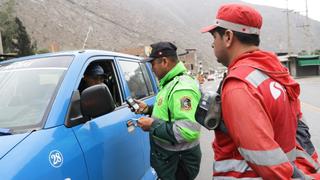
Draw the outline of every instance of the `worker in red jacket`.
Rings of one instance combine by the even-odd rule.
[[[281,65],[276,56],[272,53],[260,50],[258,46],[260,42],[259,36],[262,23],[262,17],[259,12],[249,6],[241,4],[227,4],[221,6],[218,11],[213,25],[202,29],[202,32],[210,32],[213,37],[214,41],[212,45],[217,61],[228,68],[228,73],[222,85],[222,92],[221,96],[223,124],[225,128],[220,128],[215,131],[215,138],[213,145],[215,160],[213,168],[213,175],[214,179],[254,178],[259,179],[289,179],[293,178],[304,179],[313,178],[318,170],[317,162],[309,163],[307,169],[305,164],[308,158],[312,159],[303,149],[298,147],[296,140],[296,135],[298,120],[300,116],[300,107],[298,98],[300,91],[299,83],[298,85],[289,74],[287,68]],[[303,159],[302,152],[306,155]],[[304,159],[302,163],[297,162]]]

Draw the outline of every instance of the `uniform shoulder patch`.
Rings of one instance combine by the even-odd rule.
[[[163,99],[164,98],[160,97],[157,103],[158,106],[161,106],[163,101]]]
[[[191,98],[187,96],[183,96],[180,100],[181,108],[181,110],[185,110],[186,111],[191,110],[192,106],[191,108]]]

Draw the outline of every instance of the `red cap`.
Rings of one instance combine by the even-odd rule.
[[[220,7],[217,13],[216,18],[213,25],[208,26],[201,29],[201,33],[209,32],[216,28],[217,27],[221,27],[235,31],[244,33],[249,34],[255,34],[259,35],[262,24],[262,17],[258,11],[249,6],[241,4],[225,4]]]

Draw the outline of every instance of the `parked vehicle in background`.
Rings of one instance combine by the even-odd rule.
[[[215,74],[210,74],[207,76],[207,80],[210,81],[214,81],[216,77]]]
[[[150,67],[140,62],[138,57],[112,52],[93,50],[66,52],[38,55],[0,62],[0,176],[2,180],[41,179],[84,180],[88,179],[129,180],[147,180],[156,179],[156,174],[150,165],[149,153],[150,149],[148,133],[143,132],[140,128],[135,127],[132,121],[140,116],[130,111],[125,100],[128,96],[138,99],[142,99],[149,104],[154,104],[157,85]],[[93,63],[97,63],[103,68],[106,75],[104,83],[90,87],[80,92],[83,85],[83,75],[87,67]]]

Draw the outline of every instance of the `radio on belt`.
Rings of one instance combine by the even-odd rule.
[[[209,130],[213,130],[220,126],[219,125],[221,121],[221,99],[219,94],[214,92],[208,92],[203,94],[202,95],[199,104],[196,111],[196,116],[195,114],[196,121]]]

